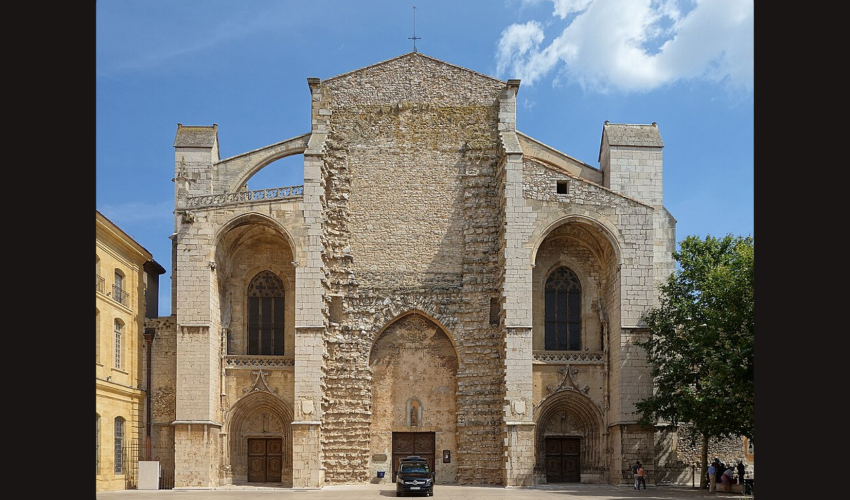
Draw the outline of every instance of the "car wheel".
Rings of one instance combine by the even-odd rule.
[[[402,492],[396,491],[396,496],[399,497],[403,496]]]

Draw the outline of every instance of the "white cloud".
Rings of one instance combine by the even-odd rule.
[[[564,81],[580,85],[584,89],[604,93],[614,90],[624,92],[643,92],[682,81],[702,79],[722,84],[738,90],[752,91],[754,87],[754,0],[548,0],[553,2],[552,18],[541,21],[535,20],[509,26],[503,30],[497,49],[497,72],[506,78],[520,78],[525,85],[533,85],[555,71],[554,82]],[[544,44],[546,28],[563,30],[548,44]],[[535,4],[541,0],[523,0],[523,4]]]
[[[553,0],[554,8],[554,14],[563,19],[569,16],[570,14],[584,11],[594,0]]]

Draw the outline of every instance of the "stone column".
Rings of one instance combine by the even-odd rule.
[[[504,425],[503,429],[506,460],[503,483],[507,486],[523,486],[533,484],[534,449],[534,436],[532,380],[532,339],[531,274],[530,252],[524,245],[528,239],[535,217],[532,211],[526,211],[522,192],[522,151],[516,133],[516,95],[520,84],[519,80],[509,80],[500,98],[499,129],[506,159],[503,163],[503,173],[504,239],[501,243],[502,261],[504,268],[502,291],[504,318],[504,368],[505,388]]]
[[[307,241],[304,247],[304,262],[299,262],[296,271],[296,306],[294,416],[292,424],[293,442],[292,459],[294,488],[320,488],[324,482],[321,441],[323,360],[324,342],[323,336],[326,326],[323,296],[325,290],[322,281],[323,276],[322,245],[321,241],[323,213],[321,198],[323,191],[321,175],[323,157],[322,152],[328,128],[327,124],[329,113],[322,98],[321,83],[318,78],[308,78],[312,102],[312,133],[304,154],[304,187],[303,202],[305,223],[307,227]]]

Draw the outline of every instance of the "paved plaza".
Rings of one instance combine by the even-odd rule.
[[[636,491],[630,486],[619,486],[588,484],[561,484],[518,488],[511,488],[478,486],[436,485],[433,498],[441,500],[613,500],[639,498],[650,500],[725,499],[745,500],[753,497],[736,493],[710,493],[690,487],[649,485],[647,490]],[[225,486],[212,489],[134,490],[126,490],[111,492],[97,492],[96,500],[334,500],[385,500],[391,497],[395,498],[395,488],[393,482],[364,485],[328,486],[320,490],[303,490],[277,487]]]

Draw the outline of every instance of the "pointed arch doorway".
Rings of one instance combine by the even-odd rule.
[[[456,450],[457,414],[456,406],[458,358],[453,342],[441,325],[425,314],[410,311],[395,318],[377,336],[370,353],[370,367],[372,371],[372,391],[371,452],[373,456],[383,457],[377,466],[390,471],[394,480],[400,458],[415,454],[427,459],[435,472],[437,483],[454,484],[457,480],[457,461],[436,463],[436,450]]]

